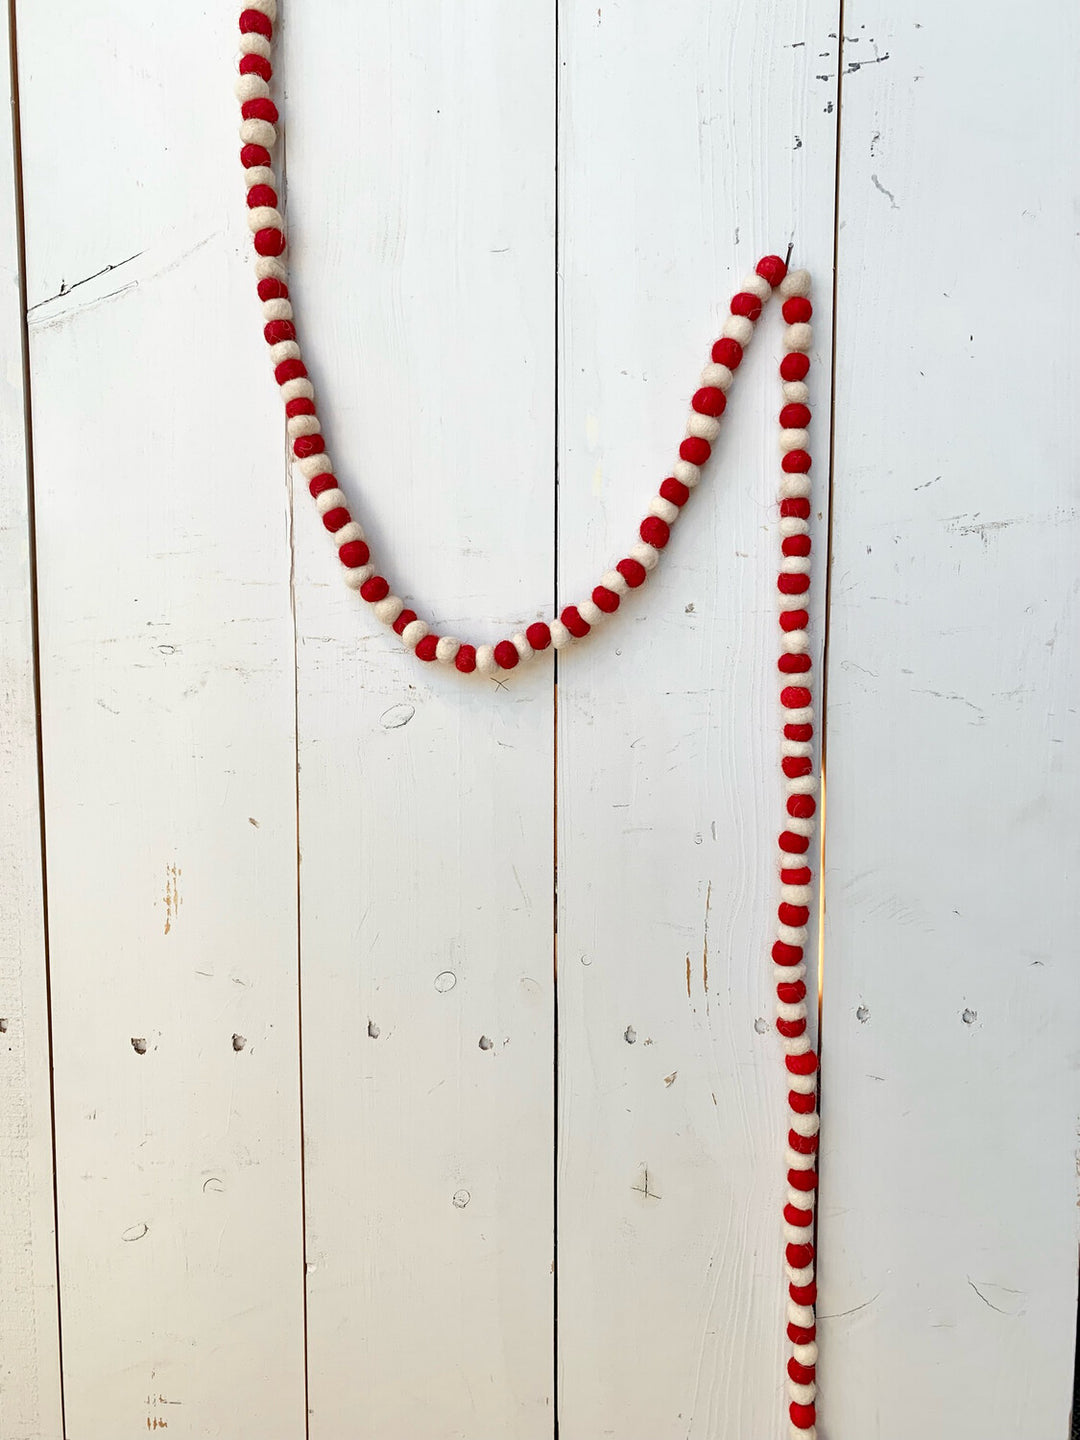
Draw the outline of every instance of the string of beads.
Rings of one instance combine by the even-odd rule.
[[[811,566],[808,374],[812,336],[809,274],[789,270],[780,256],[765,256],[741,284],[691,400],[686,430],[673,466],[650,502],[635,541],[585,598],[495,644],[474,645],[435,632],[397,595],[372,561],[366,538],[334,474],[316,408],[314,387],[301,356],[284,257],[286,241],[272,160],[279,116],[270,92],[276,0],[250,0],[240,17],[240,63],[236,92],[241,104],[241,151],[265,336],[284,406],[293,456],[337,550],[346,581],[419,659],[493,677],[550,648],[561,649],[590,634],[657,566],[676,522],[698,484],[719,433],[728,393],[764,305],[778,288],[783,301],[785,353],[780,365],[784,404],[779,414],[781,455],[779,493],[781,559],[777,583],[781,650],[778,661],[783,727],[781,754],[786,814],[779,840],[780,901],[771,955],[777,978],[777,1028],[784,1051],[788,1085],[787,1188],[783,1213],[788,1294],[787,1333],[792,1349],[787,1365],[790,1427],[794,1440],[816,1440],[816,1292],[813,1229],[818,1150],[817,1057],[809,1038],[805,955],[812,898],[811,844],[815,826],[818,784],[813,761],[814,720],[807,608]]]

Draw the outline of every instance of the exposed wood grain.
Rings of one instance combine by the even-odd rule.
[[[200,1438],[248,1434],[295,1440],[304,1427],[298,1072],[293,651],[283,447],[247,293],[244,226],[228,77],[233,15],[120,2],[92,15],[73,3],[20,7],[37,515],[65,1393],[69,1433],[83,1440],[110,1440],[156,1428]]]
[[[552,953],[554,692],[550,660],[496,682],[419,665],[340,582],[335,557],[300,488],[296,522],[301,878],[311,1435],[312,1439],[487,1436],[534,1440],[552,1435],[553,1187]],[[283,56],[295,292],[322,397],[336,466],[393,584],[440,632],[493,642],[551,607],[554,536],[554,14],[550,6],[421,4],[326,7],[333,29],[294,11]]]
[[[984,1440],[1045,1440],[1067,1434],[1076,1305],[1076,1020],[1080,990],[1072,941],[1077,907],[1068,877],[1077,864],[1076,627],[1078,496],[1075,467],[1076,181],[1069,148],[1079,120],[1075,80],[1080,34],[1073,6],[1043,7],[1035,63],[1029,14],[999,9],[976,25],[958,11],[850,0],[845,21],[834,544],[829,682],[827,905],[824,1005],[824,1150],[821,1224],[823,1428],[831,1436],[979,1435]]]
[[[710,474],[680,522],[661,571],[589,645],[559,663],[560,1112],[559,1331],[563,1440],[606,1435],[724,1439],[779,1432],[782,1421],[781,1061],[775,1035],[768,944],[779,792],[775,585],[779,315],[771,316],[742,367]],[[566,603],[626,549],[645,504],[674,458],[695,380],[742,273],[790,239],[820,276],[832,251],[836,6],[710,5],[687,0],[671,8],[562,6],[561,198],[560,581]],[[829,294],[818,289],[815,457],[823,475],[827,458]]]

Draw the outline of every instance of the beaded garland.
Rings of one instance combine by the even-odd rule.
[[[314,387],[302,360],[283,256],[287,245],[271,161],[279,115],[270,94],[272,45],[277,0],[250,0],[240,17],[241,154],[266,341],[284,405],[293,455],[338,553],[346,581],[421,661],[454,665],[459,672],[495,676],[550,648],[560,649],[590,634],[657,567],[673,526],[697,485],[719,431],[729,389],[765,304],[777,288],[783,299],[785,355],[779,365],[784,403],[779,415],[781,459],[779,493],[781,560],[777,583],[781,648],[778,664],[783,725],[781,765],[785,783],[785,827],[779,837],[780,902],[771,954],[777,978],[777,1026],[785,1056],[788,1092],[787,1189],[783,1212],[788,1293],[787,1334],[792,1346],[787,1365],[790,1427],[794,1440],[816,1440],[816,1361],[814,1203],[817,1186],[817,1056],[809,1038],[805,958],[812,895],[811,844],[817,807],[807,601],[810,579],[809,351],[812,343],[809,275],[774,255],[763,257],[730,302],[730,311],[695,392],[678,456],[639,527],[639,539],[601,579],[588,598],[495,644],[475,645],[437,634],[397,595],[371,560],[367,541],[334,474],[317,414]]]

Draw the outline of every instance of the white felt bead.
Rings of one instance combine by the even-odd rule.
[[[784,943],[794,945],[805,945],[808,937],[807,926],[795,927],[779,924],[777,928],[777,938]]]
[[[779,531],[782,537],[786,538],[798,534],[809,534],[809,522],[802,518],[791,516],[782,517],[779,523]]]
[[[811,1210],[815,1209],[813,1192],[804,1192],[797,1190],[793,1187],[787,1187],[787,1202],[797,1208]]]
[[[788,794],[814,794],[819,787],[819,780],[813,774],[789,779],[787,785]]]
[[[300,359],[300,347],[296,341],[282,341],[269,346],[269,354],[272,364],[276,366],[286,359]]]
[[[436,660],[445,664],[454,662],[462,644],[456,637],[440,636],[436,646]]]
[[[814,1310],[809,1307],[798,1305],[790,1300],[787,1307],[787,1317],[791,1323],[801,1328],[810,1328],[814,1323]]]
[[[364,566],[348,569],[344,573],[345,584],[351,588],[358,590],[362,585],[376,573],[374,565],[368,564]]]
[[[780,572],[791,574],[809,574],[811,570],[811,558],[807,556],[782,556],[780,564]]]
[[[810,886],[785,885],[781,885],[781,900],[785,903],[802,906],[809,905],[812,895]]]
[[[270,40],[263,36],[253,33],[246,33],[240,35],[239,48],[243,54],[256,54],[269,61],[272,56],[272,48]]]
[[[618,570],[608,570],[602,575],[600,584],[622,597],[627,594],[631,588],[623,575]]]
[[[818,1440],[818,1433],[815,1425],[805,1428],[798,1426],[793,1422],[790,1422],[789,1431],[789,1440]]]
[[[785,1148],[785,1163],[789,1169],[800,1170],[814,1170],[816,1157],[812,1155],[806,1155],[794,1150],[790,1146]]]
[[[793,498],[807,498],[811,493],[811,483],[809,475],[805,473],[784,473],[781,478],[779,491],[780,499]]]
[[[494,647],[490,645],[484,645],[477,648],[476,653],[476,671],[485,676],[492,676],[498,667],[494,655]]]
[[[789,1380],[787,1387],[789,1397],[793,1402],[804,1405],[809,1405],[814,1401],[816,1394],[816,1386],[813,1382],[805,1386]],[[800,1434],[805,1436],[805,1430],[801,1430]]]
[[[772,287],[763,277],[754,272],[744,278],[739,288],[741,293],[750,293],[761,299],[763,303],[768,301],[772,294]]]
[[[742,346],[747,346],[753,334],[753,325],[745,316],[730,315],[726,320],[722,328],[722,337],[733,339]]]
[[[811,1075],[799,1075],[789,1074],[785,1077],[789,1089],[801,1094],[813,1094],[816,1090],[816,1073]]]
[[[590,598],[579,603],[577,607],[579,614],[583,620],[591,626],[599,624],[606,616]]]
[[[555,619],[548,623],[551,636],[553,649],[559,650],[571,644],[574,638],[560,620]]]
[[[429,626],[421,620],[417,619],[409,623],[404,629],[401,637],[403,642],[409,649],[414,650],[419,642],[429,633]]]
[[[804,1001],[791,1004],[777,1001],[776,1013],[778,1018],[790,1022],[807,1018],[807,1009]]]
[[[297,460],[296,464],[306,479],[311,480],[320,474],[332,473],[332,465],[328,455],[324,453]]]
[[[701,470],[699,466],[679,458],[672,467],[672,475],[689,489],[693,489],[699,484],[701,476]]]
[[[658,495],[651,500],[648,507],[648,512],[652,515],[662,519],[670,525],[677,520],[680,510],[675,504]]]
[[[321,492],[316,498],[315,503],[320,514],[324,515],[331,510],[348,504],[346,498],[340,488]]]
[[[812,345],[812,328],[809,324],[800,322],[787,327],[784,333],[784,344],[789,351],[804,352],[809,351]]]
[[[268,228],[284,229],[284,219],[276,208],[267,206],[256,206],[248,211],[248,225],[252,233]]]
[[[265,15],[272,23],[276,20],[277,12],[276,0],[244,0],[244,8],[255,10]]]
[[[780,292],[783,298],[804,297],[810,293],[811,279],[809,272],[804,269],[795,269],[788,272],[780,286]]]
[[[710,444],[715,441],[720,432],[720,422],[717,418],[701,414],[695,411],[691,411],[687,421],[686,434],[707,440]]]
[[[270,91],[267,82],[257,75],[252,73],[240,74],[234,85],[234,92],[238,100],[242,103],[252,99],[269,97]]]
[[[790,1128],[800,1135],[811,1137],[819,1133],[820,1123],[820,1117],[815,1114],[802,1115],[796,1114],[791,1117]]]
[[[518,632],[511,637],[511,641],[518,653],[519,660],[523,662],[533,658],[535,652],[524,633]]]
[[[349,521],[330,537],[335,545],[339,547],[347,543],[364,540],[364,533],[361,526],[356,521]]]
[[[660,557],[660,551],[651,545],[641,542],[630,547],[629,555],[640,563],[646,571],[651,571],[656,568]]]
[[[733,373],[727,366],[710,361],[702,370],[700,379],[703,387],[717,388],[726,393],[730,388],[734,378]]]
[[[789,1265],[785,1267],[787,1277],[792,1284],[803,1286],[811,1283],[814,1277],[814,1270],[812,1262],[809,1266],[797,1268]]]
[[[314,399],[314,388],[312,382],[306,378],[297,378],[285,382],[279,387],[281,395],[284,401],[300,398]]]
[[[779,448],[783,454],[793,450],[805,450],[809,443],[809,435],[805,429],[791,428],[785,428],[780,430],[779,441]]]
[[[293,309],[290,301],[286,299],[273,299],[262,302],[263,313],[265,321],[282,320],[293,320]]]
[[[787,816],[786,821],[786,827],[790,832],[809,839],[813,835],[816,823],[813,818],[802,818]],[[788,715],[795,712],[784,712]],[[804,723],[802,722],[788,722],[792,723]]]
[[[321,425],[316,415],[298,415],[287,418],[287,433],[292,438],[321,433]]]
[[[276,178],[275,173],[270,167],[262,166],[254,166],[244,170],[244,176],[246,187],[250,189],[257,185],[266,185],[276,190]]]
[[[799,403],[806,404],[809,399],[809,387],[805,381],[787,381],[782,386],[783,399],[788,403]]]
[[[809,646],[809,633],[805,630],[785,631],[783,641],[785,650],[789,653],[805,653]]]
[[[371,607],[377,619],[387,626],[392,626],[405,607],[403,598],[391,594],[376,602]]]
[[[805,1034],[794,1037],[781,1037],[781,1044],[785,1054],[796,1056],[807,1054],[811,1048],[809,1037]]]
[[[243,119],[239,128],[240,137],[245,144],[256,144],[268,149],[272,149],[277,140],[277,132],[273,124],[268,121],[257,119]]]
[[[802,1227],[793,1226],[785,1222],[783,1229],[784,1240],[792,1244],[813,1243],[813,1231],[812,1226]]]
[[[254,270],[258,279],[275,279],[281,282],[286,282],[288,275],[287,268],[281,260],[276,257],[268,256],[261,256],[255,261]]]
[[[816,1365],[818,1357],[818,1347],[815,1340],[807,1344],[793,1346],[793,1356],[799,1364],[807,1366]]]
[[[781,742],[780,750],[782,756],[789,756],[799,758],[808,758],[812,756],[812,746],[810,742],[804,741],[795,741],[784,738]]]

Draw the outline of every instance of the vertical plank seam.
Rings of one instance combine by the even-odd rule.
[[[552,790],[553,852],[552,933],[553,957],[552,982],[553,1107],[552,1202],[552,1428],[553,1440],[560,1440],[559,1268],[560,1140],[560,1008],[558,964],[559,762],[558,715],[559,652],[553,651],[553,779]],[[553,185],[553,332],[553,600],[555,617],[559,612],[559,553],[560,365],[560,253],[561,239],[560,186],[561,92],[560,17],[561,0],[553,0],[553,49],[554,67],[553,90],[554,162]]]
[[[41,880],[43,953],[46,1011],[46,1037],[49,1077],[49,1112],[52,1183],[53,1239],[60,1421],[62,1438],[67,1436],[64,1378],[62,1309],[61,1303],[53,1019],[49,917],[41,682],[37,534],[34,478],[31,379],[26,262],[26,230],[23,173],[16,0],[8,0],[9,77],[11,100],[12,155],[20,327],[27,520],[32,688],[34,702],[39,824],[39,857]]]

